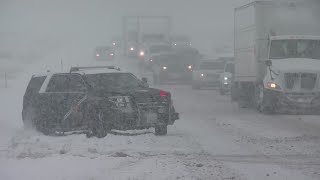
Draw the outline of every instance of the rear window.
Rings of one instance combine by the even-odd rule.
[[[229,63],[229,64],[226,65],[225,73],[226,72],[228,72],[233,74],[235,70],[234,71],[235,67],[234,69],[234,64]]]
[[[39,91],[46,77],[47,76],[42,76],[40,77],[33,77],[30,81],[27,88],[26,93],[35,93]]]
[[[37,92],[39,92],[40,89],[42,85],[46,78],[46,76],[43,76],[39,77],[33,77],[30,81],[26,90],[26,92],[24,96],[23,106],[27,105]]]
[[[66,93],[79,92],[83,92],[87,89],[86,88],[82,79],[79,75],[73,74],[70,74],[66,75],[54,75],[51,79],[46,90],[46,92],[55,92]]]

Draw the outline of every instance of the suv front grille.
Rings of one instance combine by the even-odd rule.
[[[136,102],[137,103],[153,103],[154,101],[153,97],[151,95],[147,94],[137,94],[133,96],[135,97],[134,98]]]

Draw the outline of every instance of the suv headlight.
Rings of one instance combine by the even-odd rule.
[[[113,97],[109,97],[109,101],[113,102],[117,107],[126,107],[129,102],[129,97],[125,96],[111,96]]]

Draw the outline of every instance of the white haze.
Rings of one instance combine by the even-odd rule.
[[[51,49],[60,48],[67,48],[71,46],[81,45],[89,48],[108,43],[112,36],[121,35],[122,17],[126,15],[167,15],[173,17],[173,28],[175,33],[184,34],[190,36],[193,41],[195,46],[201,49],[207,50],[223,44],[232,45],[233,37],[233,8],[241,4],[241,0],[205,0],[197,1],[175,0],[161,0],[157,1],[153,0],[110,0],[106,1],[102,0],[58,0],[54,1],[50,0],[0,0],[1,13],[0,20],[1,27],[0,31],[1,47],[10,51],[31,51],[35,51],[38,53],[45,53]]]

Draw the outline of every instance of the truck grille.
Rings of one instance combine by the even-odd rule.
[[[317,80],[317,74],[313,73],[286,73],[285,75],[284,73],[285,84],[286,88],[292,90],[290,89],[299,88],[309,90],[313,90],[315,87]]]

